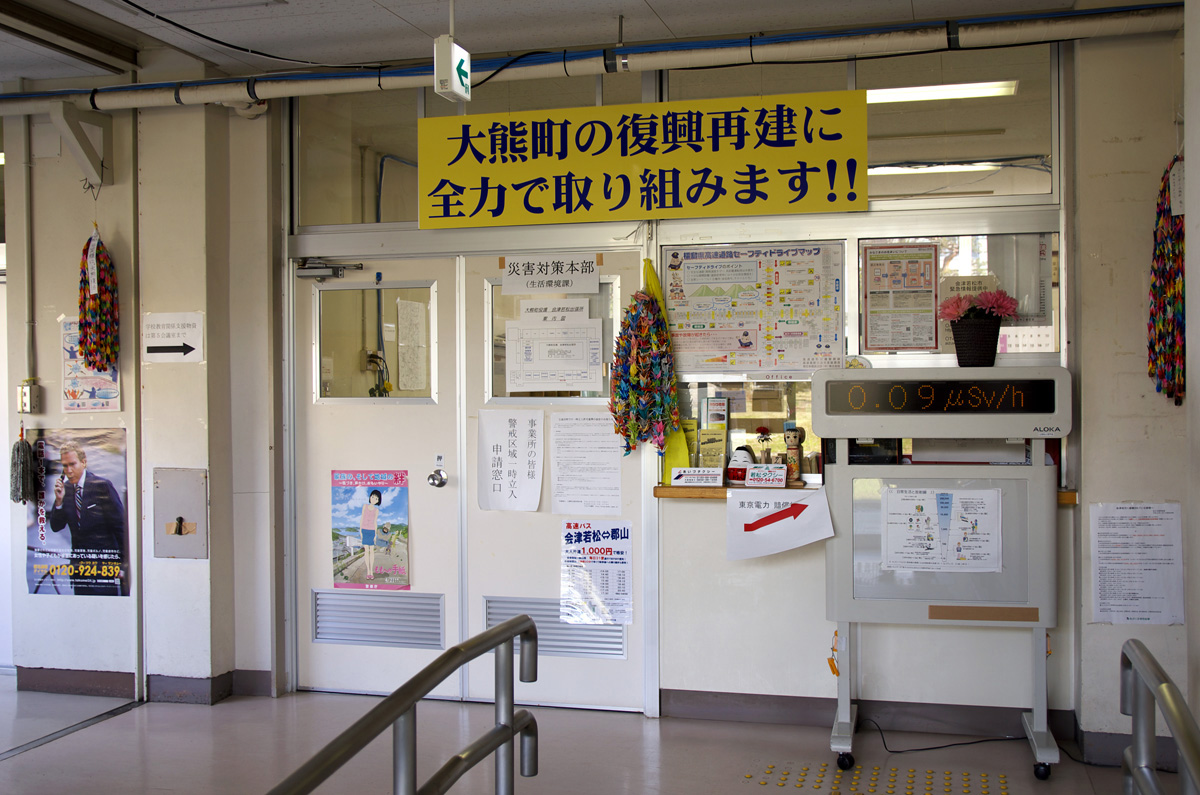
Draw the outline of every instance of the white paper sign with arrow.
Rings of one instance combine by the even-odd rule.
[[[144,361],[154,363],[199,363],[204,361],[203,341],[204,337],[203,312],[184,313],[144,313],[142,327],[142,355]]]
[[[792,549],[834,536],[834,531],[824,487],[813,491],[766,489],[729,489],[727,500],[727,560],[738,560],[768,555]]]

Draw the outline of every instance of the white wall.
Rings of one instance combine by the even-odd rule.
[[[235,669],[270,670],[274,661],[271,587],[275,583],[272,493],[279,489],[270,472],[275,457],[272,372],[277,354],[268,338],[273,316],[271,288],[279,231],[278,167],[272,167],[278,126],[268,118],[247,121],[224,107],[166,108],[114,113],[114,183],[103,188],[96,203],[80,187],[81,172],[65,148],[34,160],[32,169],[9,168],[6,183],[10,276],[8,319],[23,333],[25,289],[20,256],[25,249],[22,173],[32,174],[34,277],[38,370],[47,404],[42,414],[26,419],[37,427],[127,427],[128,433],[129,510],[134,579],[142,587],[143,625],[138,627],[138,592],[126,599],[26,595],[24,532],[11,534],[14,663],[20,667],[135,672],[144,656],[146,673],[206,679]],[[59,410],[61,358],[57,317],[76,315],[80,250],[95,217],[118,270],[121,303],[123,404],[121,413],[63,416]],[[211,533],[208,560],[153,558],[153,471],[158,466],[208,469]],[[140,361],[138,332],[144,312],[202,312],[206,322],[204,364],[147,364]],[[169,50],[144,52],[143,80],[205,77],[204,67]],[[14,388],[25,376],[24,333],[7,339],[8,383]],[[5,124],[8,164],[23,163],[18,123]],[[9,512],[15,527],[25,527],[24,509]],[[10,438],[15,438],[16,419],[9,419]]]
[[[13,552],[11,544],[0,544],[0,672],[13,667],[12,622]],[[6,297],[7,293],[7,284],[0,284],[0,356],[7,358],[7,345],[8,335]],[[0,450],[0,470],[4,482],[8,482],[10,473],[10,457],[4,456]],[[10,518],[8,514],[0,515],[0,531],[6,539],[12,537]],[[10,405],[9,390],[4,390],[0,397],[0,416],[8,416]],[[5,244],[0,243],[0,268],[6,267],[5,260]]]
[[[277,250],[279,192],[275,181],[278,171],[271,166],[277,155],[278,105],[267,116],[249,120],[230,113],[227,117],[230,155],[229,256],[231,287],[229,291],[231,409],[230,434],[233,446],[232,500],[235,646],[235,669],[269,671],[272,667],[272,593],[277,574],[276,545],[272,543],[275,524],[272,489],[279,487],[273,477],[275,415],[271,408],[275,388],[271,376],[280,352],[271,344],[271,330],[279,320],[271,310]]]
[[[1088,532],[1092,504],[1103,502],[1136,501],[1186,501],[1193,482],[1189,476],[1187,411],[1158,393],[1147,374],[1146,327],[1156,201],[1162,174],[1179,146],[1175,124],[1177,87],[1182,75],[1181,42],[1170,35],[1094,40],[1076,45],[1077,119],[1077,246],[1073,271],[1082,307],[1072,353],[1079,365],[1081,453],[1081,575],[1080,724],[1086,732],[1128,732],[1130,720],[1119,713],[1118,667],[1121,643],[1132,636],[1143,640],[1181,687],[1187,687],[1185,628],[1091,624],[1094,586]]]
[[[20,168],[29,156],[20,136],[21,124],[12,118],[4,125],[6,162],[5,196],[8,273],[7,316],[16,332],[8,337],[7,361],[9,393],[26,377],[26,280],[23,272],[26,252],[24,177],[32,178],[33,252],[37,374],[40,379],[44,407],[41,414],[25,417],[27,428],[127,428],[128,516],[133,544],[139,507],[135,452],[140,439],[135,415],[137,397],[136,316],[131,303],[136,292],[134,261],[135,222],[133,181],[135,144],[132,112],[113,113],[113,184],[104,187],[97,201],[81,189],[82,172],[65,147],[58,149],[58,138],[47,118],[33,118],[34,136],[40,142],[30,169]],[[10,505],[9,520],[15,532],[8,535],[11,556],[13,627],[13,662],[17,667],[133,672],[138,654],[135,597],[89,597],[30,595],[26,586],[26,507]],[[61,411],[62,361],[59,317],[77,317],[80,251],[91,233],[94,218],[116,269],[122,307],[120,377],[123,391],[122,410],[116,413],[65,416]],[[10,441],[17,438],[19,417],[7,414]]]
[[[725,557],[725,501],[694,499],[664,499],[660,501],[662,552],[661,687],[668,689],[829,698],[836,698],[836,681],[826,662],[836,624],[826,620],[825,547],[820,543],[763,558],[729,562]],[[1030,630],[861,625],[859,697],[873,700],[1027,708],[1031,705]],[[1048,662],[1049,708],[1073,708],[1072,599],[1071,511],[1059,509],[1059,626],[1051,632],[1053,654]]]

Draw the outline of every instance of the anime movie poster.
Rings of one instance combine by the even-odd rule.
[[[408,471],[333,470],[332,475],[331,519],[333,580],[335,588],[387,590],[410,590]]]
[[[125,596],[129,594],[126,444],[126,429],[37,429],[27,432],[35,453],[40,486],[36,500],[28,506],[26,576],[30,595]]]

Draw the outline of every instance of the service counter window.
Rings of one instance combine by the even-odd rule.
[[[436,346],[436,284],[385,284],[363,288],[350,285],[319,285],[315,319],[318,330],[317,362],[319,366],[317,392],[320,399],[357,398],[401,398],[431,400],[436,398],[436,370],[432,353]]]
[[[918,236],[902,238],[859,238],[860,288],[860,351],[865,354],[954,353],[953,336],[946,321],[936,319],[937,305],[950,297],[1000,289],[1017,301],[1017,316],[1003,321],[997,353],[1056,353],[1059,349],[1059,234],[1045,233],[938,236]]]
[[[801,440],[801,472],[814,474],[820,471],[819,454],[821,441],[811,431],[811,382],[806,380],[786,381],[709,382],[701,381],[680,381],[677,390],[681,420],[688,438],[691,463],[695,466],[705,465],[700,458],[699,437],[702,430],[724,430],[726,460],[739,447],[749,447],[756,463],[787,463],[789,437],[785,435],[785,430],[798,429]]]

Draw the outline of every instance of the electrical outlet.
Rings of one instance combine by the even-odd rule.
[[[383,352],[376,350],[369,350],[365,349],[359,352],[361,356],[360,363],[360,367],[361,371],[382,371]]]

